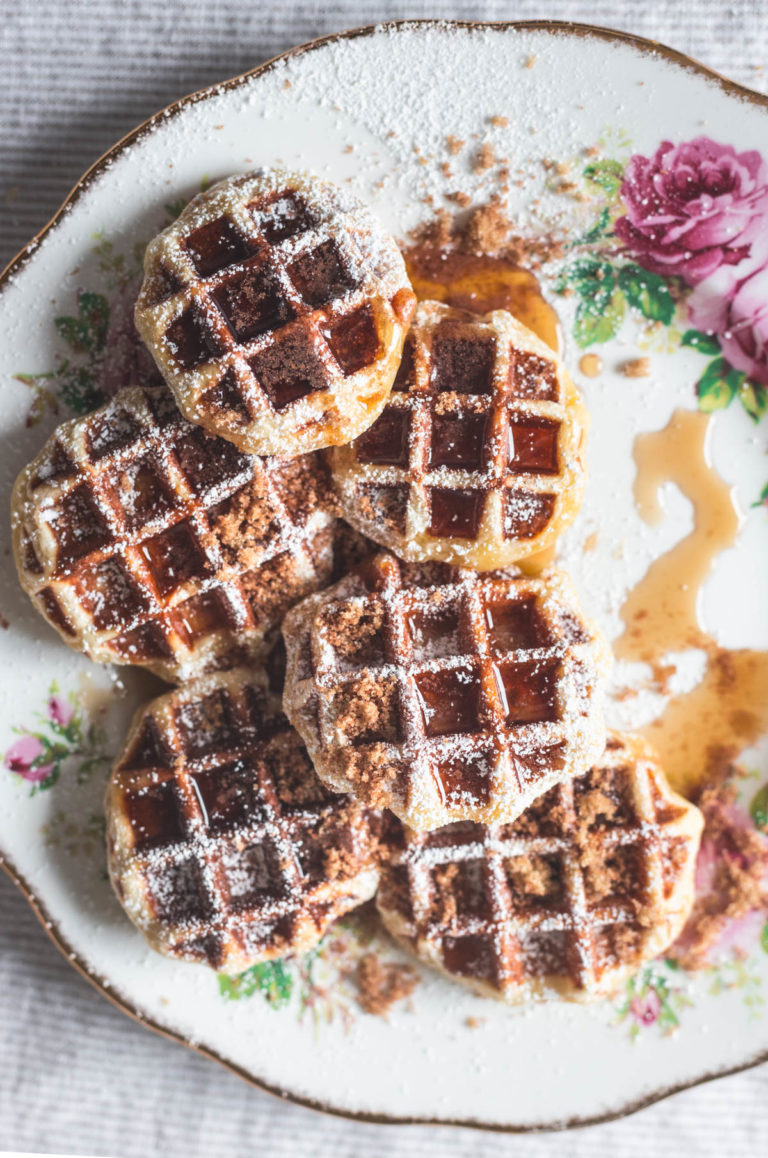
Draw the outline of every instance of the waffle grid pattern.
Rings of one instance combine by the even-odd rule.
[[[220,970],[236,974],[256,962],[311,948],[335,918],[373,896],[379,874],[374,866],[372,828],[367,812],[349,797],[331,795],[319,784],[299,739],[280,711],[280,698],[267,692],[264,677],[242,670],[209,678],[156,700],[139,714],[111,777],[107,808],[111,876],[126,910],[160,951],[185,960],[203,961]],[[326,870],[325,853],[329,843],[345,857],[342,870],[335,875]]]
[[[20,475],[15,494],[16,547],[21,581],[39,609],[68,642],[99,662],[141,663],[169,679],[188,678],[214,666],[231,666],[263,651],[264,637],[287,605],[328,581],[332,569],[331,516],[313,503],[308,485],[298,501],[286,486],[287,472],[307,469],[307,483],[325,478],[315,460],[267,460],[241,454],[230,443],[205,434],[182,419],[166,389],[130,388],[103,409],[60,428],[37,459]],[[222,531],[228,513],[253,492],[261,514],[267,513],[268,532],[245,549],[248,527],[240,535]]]
[[[373,592],[354,578],[304,602],[285,618],[284,631],[287,647],[286,710],[304,738],[321,778],[338,790],[364,792],[358,769],[371,757],[372,804],[388,807],[415,829],[434,828],[456,819],[492,820],[515,816],[557,780],[583,772],[599,754],[606,739],[600,711],[602,678],[608,666],[608,647],[580,615],[568,582],[561,573],[542,580],[459,571],[444,575],[440,587],[433,583],[440,564],[421,569],[379,555]],[[382,620],[374,647],[365,639],[357,654],[341,654],[331,638],[341,616],[351,614],[360,620]],[[344,715],[346,704],[357,701],[364,713],[348,727]],[[386,706],[371,724],[364,707],[379,698]]]
[[[291,454],[349,440],[366,428],[380,410],[394,379],[405,331],[414,303],[401,254],[361,203],[329,185],[293,174],[272,173],[229,179],[193,200],[177,221],[149,245],[145,262],[145,279],[136,310],[137,325],[187,416],[254,453]]]
[[[426,961],[486,994],[514,1002],[534,996],[583,1000],[611,992],[643,963],[664,950],[681,929],[693,898],[693,872],[702,824],[700,812],[672,791],[642,741],[612,736],[598,765],[586,776],[558,784],[515,824],[495,825],[457,824],[429,834],[404,833],[403,846],[384,871],[377,902],[388,929]],[[619,861],[623,868],[615,892],[600,893],[583,862],[584,841],[592,842],[591,858],[604,865]],[[618,818],[587,815],[589,789],[621,801]],[[513,867],[523,861],[529,871],[546,870],[547,884],[527,889],[516,882]]]
[[[332,460],[345,516],[362,531],[407,560],[435,559],[482,568],[501,567],[548,545],[577,512],[583,494],[584,471],[580,456],[583,428],[579,396],[557,360],[537,338],[501,310],[479,319],[436,302],[420,303],[405,348],[402,368],[385,408],[373,426],[348,447],[336,448]]]

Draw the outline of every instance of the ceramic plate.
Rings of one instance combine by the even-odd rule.
[[[521,237],[554,239],[539,277],[561,320],[566,356],[586,394],[592,418],[588,499],[559,551],[587,606],[613,640],[621,633],[624,601],[653,561],[693,535],[691,505],[671,483],[662,488],[663,510],[638,509],[633,492],[635,435],[665,427],[675,409],[712,413],[709,448],[716,473],[733,489],[742,520],[735,546],[718,554],[699,597],[700,616],[738,666],[747,648],[768,649],[768,618],[761,575],[768,560],[766,397],[765,243],[768,206],[768,102],[647,41],[568,25],[451,26],[428,23],[363,30],[302,47],[245,76],[179,102],[120,143],[86,175],[52,224],[11,264],[2,287],[2,483],[6,505],[13,479],[57,422],[94,405],[130,362],[125,325],[143,245],[201,185],[255,165],[283,161],[350,184],[400,239],[456,189],[482,203],[498,192]],[[3,556],[1,652],[5,687],[0,708],[0,845],[4,862],[71,961],[127,1012],[274,1091],[314,1106],[377,1120],[433,1120],[511,1129],[551,1128],[620,1114],[678,1088],[768,1057],[768,1016],[762,1016],[760,993],[768,987],[768,937],[758,923],[742,923],[715,959],[696,975],[659,960],[612,1001],[589,1007],[550,1005],[515,1010],[480,998],[424,970],[414,994],[384,1017],[362,1013],[349,975],[359,955],[372,948],[388,960],[404,958],[382,935],[354,920],[334,929],[310,958],[257,968],[235,980],[156,957],[124,917],[106,881],[102,813],[103,781],[133,708],[158,686],[140,673],[94,666],[67,649],[20,592],[8,549]],[[674,659],[661,674],[636,661],[617,664],[610,722],[626,728],[647,725],[673,696],[689,705],[709,653],[669,637]],[[767,746],[753,743],[744,754],[753,824],[760,823],[768,770]],[[758,734],[763,705],[744,694],[734,725],[744,745]],[[690,179],[704,190],[681,233],[674,223]],[[598,354],[604,371],[593,379],[577,372],[584,352]],[[679,458],[668,443],[660,448],[662,482]],[[723,486],[702,467],[722,505]]]

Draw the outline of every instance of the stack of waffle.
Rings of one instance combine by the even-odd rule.
[[[61,426],[16,483],[13,539],[20,579],[35,605],[68,644],[98,661],[143,665],[178,686],[139,710],[110,777],[106,800],[109,867],[116,894],[157,951],[228,972],[312,948],[335,919],[374,897],[386,928],[424,962],[488,995],[514,1002],[549,996],[585,1001],[608,993],[676,937],[690,909],[701,818],[667,783],[652,751],[637,738],[606,733],[601,706],[610,650],[582,611],[567,576],[552,566],[534,579],[516,564],[553,543],[578,512],[584,487],[585,408],[564,366],[548,347],[505,311],[479,316],[414,298],[398,248],[359,201],[325,182],[276,170],[229,179],[196,198],[148,248],[135,320],[168,386],[124,389],[104,409]]]

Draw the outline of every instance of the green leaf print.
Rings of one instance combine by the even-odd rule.
[[[623,178],[623,167],[621,163],[612,159],[601,159],[587,165],[584,169],[582,174],[585,180],[601,189],[610,200],[618,195]]]
[[[609,230],[611,222],[610,211],[606,205],[601,211],[596,222],[575,244],[581,245],[586,244],[592,244],[600,240],[605,237]]]
[[[760,943],[762,950],[768,955],[768,922],[764,925],[761,936]]]
[[[753,421],[759,422],[768,408],[768,395],[764,386],[747,379],[742,382],[738,392],[739,399],[746,412]]]
[[[691,347],[706,355],[713,356],[720,353],[720,345],[717,336],[694,329],[688,329],[683,335],[681,339],[681,345],[685,347]]]
[[[640,311],[646,318],[669,325],[675,313],[675,304],[670,294],[666,281],[658,275],[633,264],[621,267],[618,274],[618,283],[629,304]]]
[[[768,783],[757,791],[750,804],[749,810],[752,820],[757,828],[768,832]]]
[[[607,342],[617,334],[624,319],[626,308],[625,299],[620,290],[616,289],[604,304],[599,298],[582,300],[577,309],[574,327],[574,336],[580,347],[584,348],[594,344]]]
[[[57,368],[56,372],[60,399],[67,406],[77,415],[84,415],[104,403],[104,397],[96,385],[92,369],[88,366],[78,366],[64,360]]]
[[[76,353],[100,353],[104,347],[109,319],[109,306],[107,300],[103,295],[90,292],[83,292],[79,296],[77,317],[59,316],[53,320],[59,334]]]
[[[293,977],[282,960],[255,964],[240,975],[234,977],[219,973],[218,979],[220,994],[229,1000],[238,1000],[261,992],[269,1004],[276,1009],[282,1008],[289,1002],[293,986]]]
[[[702,376],[697,383],[696,388],[699,399],[699,408],[703,411],[708,413],[725,408],[731,403],[744,379],[744,374],[734,370],[724,358],[716,358],[708,364]]]

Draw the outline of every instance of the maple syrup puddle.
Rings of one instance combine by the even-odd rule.
[[[659,524],[664,516],[659,495],[663,483],[673,482],[693,505],[694,530],[651,564],[643,578],[628,595],[620,612],[626,628],[613,647],[617,658],[648,663],[657,672],[669,673],[660,663],[668,653],[693,648],[705,652],[706,665],[702,679],[692,690],[670,698],[661,714],[641,731],[657,749],[674,788],[689,793],[725,760],[731,760],[768,730],[768,652],[722,648],[701,624],[699,609],[702,589],[718,555],[735,543],[742,522],[731,489],[712,467],[709,451],[710,417],[700,412],[676,410],[665,428],[637,436],[633,452],[637,468],[634,493],[637,509],[647,524]]]
[[[414,291],[418,299],[440,301],[454,307],[481,314],[500,309],[506,310],[535,333],[557,353],[561,348],[558,316],[542,295],[540,284],[533,273],[503,255],[477,255],[427,244],[421,244],[404,249],[403,254]]]

